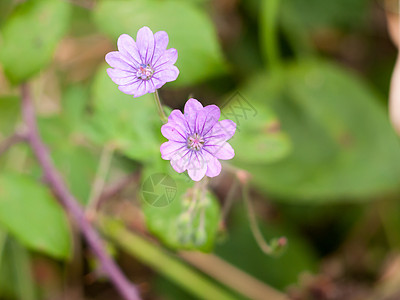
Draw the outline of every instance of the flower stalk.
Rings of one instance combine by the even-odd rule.
[[[86,214],[90,220],[95,219],[96,213],[99,207],[99,203],[101,196],[110,167],[113,156],[115,150],[115,146],[113,144],[109,144],[104,146],[102,151],[98,168],[96,174],[95,178],[90,194],[87,206],[86,207]]]
[[[269,243],[265,240],[259,227],[257,223],[256,214],[254,208],[251,203],[249,194],[249,186],[247,181],[242,187],[243,198],[248,211],[248,215],[250,226],[251,231],[259,247],[265,254],[270,255],[275,255],[279,253],[285,247],[287,243],[287,238],[283,237],[272,239]]]
[[[158,90],[155,90],[154,95],[154,97],[158,112],[160,118],[163,123],[166,124],[168,121],[168,119],[163,109],[162,105],[158,92]]]

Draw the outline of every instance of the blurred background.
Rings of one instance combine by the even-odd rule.
[[[396,1],[353,0],[322,1],[318,0],[98,0],[0,0],[0,145],[21,128],[19,83],[29,82],[35,102],[40,131],[54,161],[71,191],[87,209],[107,241],[107,248],[130,279],[137,284],[144,299],[198,299],[391,300],[400,299],[400,150],[398,138],[390,124],[387,111],[390,81],[398,53],[387,31],[387,17],[397,18]],[[121,299],[107,280],[86,242],[80,237],[77,227],[63,211],[41,179],[41,169],[26,143],[18,143],[0,155],[0,300],[71,299]],[[231,141],[236,157],[224,165],[222,174],[210,182],[210,191],[204,212],[206,236],[202,244],[191,238],[198,232],[198,219],[190,226],[183,228],[176,222],[187,209],[187,190],[194,184],[183,174],[177,174],[160,158],[159,147],[164,140],[151,94],[136,99],[121,93],[106,73],[105,54],[116,49],[117,37],[124,32],[134,37],[141,26],[149,26],[153,31],[166,30],[170,39],[169,46],[178,49],[178,80],[162,87],[160,93],[163,103],[173,109],[181,109],[190,96],[205,104],[215,103],[222,107],[222,117],[237,122],[237,132]],[[233,173],[236,167],[251,174],[250,196],[259,226],[266,240],[284,235],[289,243],[280,254],[268,256],[261,251],[252,235],[248,213]],[[160,207],[151,206],[142,195],[148,179],[157,180],[157,174],[169,174],[178,190],[173,203]]]

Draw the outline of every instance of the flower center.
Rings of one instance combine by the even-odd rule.
[[[136,75],[138,79],[147,80],[149,80],[152,76],[154,72],[154,71],[150,65],[148,64],[149,65],[142,64],[137,70],[137,71]]]
[[[204,138],[198,134],[196,133],[188,137],[187,142],[187,147],[192,150],[198,151],[203,147],[204,143]]]

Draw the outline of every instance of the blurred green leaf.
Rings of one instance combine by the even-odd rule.
[[[292,66],[281,73],[255,78],[245,87],[244,92],[253,103],[267,103],[273,107],[282,125],[283,130],[288,133],[293,143],[293,152],[281,161],[270,165],[256,164],[244,166],[254,175],[254,183],[262,190],[286,199],[300,199],[311,202],[341,199],[341,201],[361,197],[365,200],[374,195],[397,188],[400,180],[400,153],[399,142],[390,125],[377,95],[356,78],[339,68],[320,61],[315,61]]]
[[[48,189],[29,177],[10,173],[6,174],[3,172],[0,176],[0,223],[25,246],[34,250],[45,253],[56,258],[64,259],[69,257],[71,248],[70,232],[66,217],[61,207],[58,205]]]
[[[97,7],[94,15],[95,21],[100,29],[116,41],[119,36],[124,33],[129,34],[135,39],[137,31],[144,26],[149,26],[154,33],[162,29],[168,33],[170,41],[168,47],[176,48],[178,52],[178,60],[176,64],[180,71],[179,78],[172,84],[181,85],[193,84],[226,72],[226,67],[213,25],[206,13],[199,7],[187,1],[165,0],[167,1],[153,0],[137,0],[129,1],[117,0],[119,1],[102,0]]]
[[[331,1],[309,0],[292,0],[290,1],[282,1],[282,16],[281,20],[285,22],[290,20],[292,25],[296,24],[308,30],[317,30],[323,27],[339,27],[343,28],[360,27],[366,19],[367,12],[371,2],[370,0],[339,0]]]
[[[248,163],[268,163],[276,161],[286,156],[290,151],[291,146],[287,135],[281,130],[279,121],[274,113],[263,103],[255,103],[250,101],[239,93],[235,93],[223,107],[222,112],[222,119],[224,118],[233,120],[237,125],[236,133],[229,142],[235,150],[235,155],[234,162],[244,166]]]
[[[147,94],[139,98],[134,98],[119,91],[117,85],[113,83],[107,74],[105,68],[100,68],[95,78],[93,85],[93,116],[87,131],[94,141],[100,144],[113,144],[116,148],[129,157],[133,159],[145,161],[151,161],[156,157],[160,157],[161,133],[160,128],[162,124],[158,116],[152,94]]]
[[[33,274],[31,266],[30,255],[28,250],[14,240],[10,240],[10,244],[11,252],[10,250],[11,257],[11,261],[13,261],[13,281],[15,285],[15,290],[17,291],[18,299],[23,300],[32,300],[37,299],[36,294],[35,283],[33,278]]]
[[[30,256],[29,252],[16,241],[2,231],[1,233],[2,245],[0,245],[0,295],[1,299],[15,299],[26,300],[37,299],[35,285],[32,272]]]
[[[149,165],[144,170],[142,178],[141,195],[143,202],[142,209],[145,215],[147,225],[150,231],[163,241],[166,245],[174,249],[195,249],[203,251],[210,251],[214,245],[219,219],[219,204],[213,193],[207,192],[202,202],[205,210],[205,232],[201,232],[199,224],[200,220],[201,208],[194,209],[194,216],[191,220],[187,220],[184,216],[193,200],[188,189],[192,188],[194,184],[192,180],[188,178],[186,174],[180,174],[175,172],[170,165],[169,161],[163,161],[160,160],[153,165]],[[154,194],[157,199],[168,193],[173,193],[174,196],[166,195],[166,197],[171,197],[172,201],[168,205],[159,207],[156,206],[149,195]],[[204,239],[204,242],[195,242],[200,239]],[[169,181],[165,180],[165,176],[169,176]]]
[[[29,1],[17,7],[1,28],[0,61],[9,80],[14,83],[18,83],[27,79],[37,73],[51,61],[53,53],[57,44],[68,28],[70,7],[67,1],[57,0],[37,0],[35,1]]]

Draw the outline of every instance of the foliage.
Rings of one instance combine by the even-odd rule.
[[[121,191],[97,203],[101,211],[126,222],[98,218],[99,228],[130,256],[155,270],[159,276],[127,263],[125,269],[143,273],[131,278],[151,281],[154,291],[172,299],[202,296],[202,290],[210,289],[215,298],[241,299],[243,295],[236,295],[234,286],[222,287],[217,275],[204,276],[181,261],[180,251],[211,252],[266,284],[283,291],[297,282],[305,272],[319,273],[327,255],[352,253],[346,249],[359,245],[363,254],[367,270],[353,272],[371,280],[364,285],[373,286],[388,252],[399,247],[398,229],[400,216],[398,202],[400,175],[399,142],[389,123],[385,107],[388,82],[396,54],[384,38],[378,38],[384,20],[372,20],[367,16],[375,9],[368,0],[217,1],[205,0],[109,0],[87,1],[41,0],[21,1],[1,0],[0,6],[0,147],[21,125],[19,84],[28,81],[33,88],[40,133],[68,187],[84,209],[99,188],[105,194],[121,180],[132,178]],[[213,103],[220,105],[223,119],[232,119],[237,125],[236,135],[229,141],[235,150],[235,159],[223,163],[223,172],[204,189],[198,189],[186,174],[178,174],[160,155],[160,145],[167,140],[160,133],[161,124],[152,95],[148,94],[135,99],[122,93],[107,75],[103,55],[116,48],[116,40],[122,32],[134,36],[141,26],[148,26],[155,32],[163,29],[170,36],[168,47],[177,48],[180,74],[177,80],[162,87],[160,92],[167,114],[173,109],[181,109],[188,98],[196,97],[205,105]],[[71,263],[73,246],[84,251],[85,266],[91,252],[74,241],[79,240],[62,208],[42,179],[43,171],[25,142],[0,153],[0,296],[6,300],[52,298],[38,288],[39,279],[31,277],[31,271],[38,269],[35,259],[46,257],[47,263],[55,259],[62,272],[55,271],[58,278],[64,278],[65,264]],[[268,238],[284,235],[288,240],[288,248],[279,257],[266,257],[258,247],[249,228],[247,212],[239,203],[243,174],[251,176],[251,192],[262,233]],[[162,186],[150,184],[166,175],[173,188],[173,197],[158,207],[153,201]],[[100,169],[106,149],[111,149],[109,165],[103,175]],[[158,242],[153,244],[137,234],[142,230]],[[77,280],[87,282],[95,272],[85,267],[90,274]],[[223,205],[234,203],[231,212]],[[241,181],[238,188],[233,184],[238,177]],[[165,279],[175,283],[174,287],[164,283]],[[352,272],[343,276],[350,279]]]
[[[2,43],[0,46],[0,61],[9,79],[14,83],[19,83],[37,73],[47,65],[51,60],[55,47],[66,31],[68,27],[68,23],[70,7],[65,1],[41,0],[36,1],[30,1],[22,5],[18,6],[1,29]]]
[[[353,201],[359,199],[368,200],[370,195],[377,195],[383,191],[398,187],[400,173],[399,144],[380,103],[379,96],[352,75],[339,68],[318,60],[290,66],[275,75],[260,75],[243,88],[247,96],[255,103],[267,102],[274,108],[281,121],[282,129],[288,133],[293,144],[291,154],[275,164],[262,166],[259,162],[248,168],[255,175],[254,182],[262,190],[272,193],[289,200],[322,201]]]
[[[69,258],[71,247],[69,228],[66,218],[61,208],[54,200],[47,189],[27,176],[11,174],[6,173],[1,175],[0,180],[0,222],[8,231],[16,237],[24,244],[30,248],[40,251],[58,258]],[[24,188],[15,188],[16,186]]]

